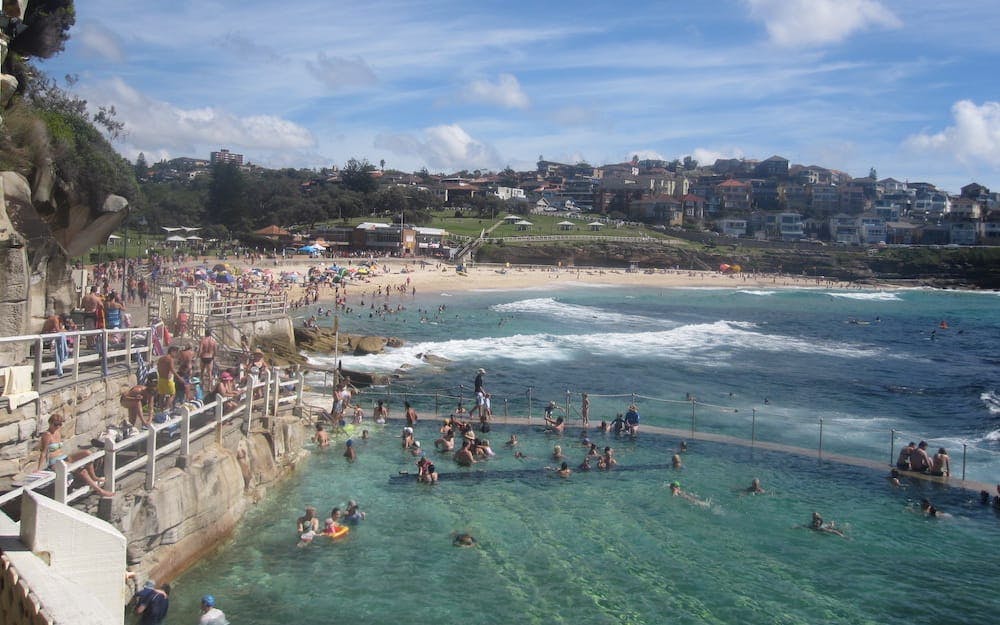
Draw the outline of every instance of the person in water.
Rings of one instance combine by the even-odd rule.
[[[683,465],[681,458],[679,454],[674,454],[672,457],[672,468],[675,470],[680,470]]]
[[[471,534],[463,532],[453,532],[453,546],[460,547],[474,547],[477,543],[476,539]]]
[[[762,494],[766,492],[761,486],[760,479],[755,477],[752,481],[749,487],[745,489],[745,494]]]
[[[355,461],[357,457],[356,451],[354,447],[352,439],[348,439],[345,443],[345,450],[343,456],[351,462]]]
[[[813,512],[811,518],[808,528],[815,531],[836,535],[841,537],[845,537],[845,533],[836,527],[834,522],[825,522],[821,515],[817,512]]]
[[[345,523],[352,525],[356,525],[366,518],[366,513],[360,510],[356,500],[350,500],[347,505],[346,512],[344,518]]]
[[[319,447],[324,448],[329,447],[330,443],[329,434],[325,431],[322,423],[315,423],[316,432],[313,438]]]
[[[571,475],[572,471],[569,467],[567,462],[562,462],[558,469],[550,466],[546,466],[544,470],[550,471],[554,471],[558,476],[563,478],[567,478]]]
[[[669,485],[672,496],[680,497],[690,502],[703,507],[710,506],[709,502],[698,497],[681,489],[681,484],[677,481],[672,481]]]

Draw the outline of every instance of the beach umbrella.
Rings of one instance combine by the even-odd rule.
[[[228,270],[228,266],[223,263],[219,263],[214,266],[213,265],[212,271],[217,272],[223,272]]]
[[[215,278],[215,282],[220,283],[232,283],[237,279],[232,274],[225,272],[216,274]]]

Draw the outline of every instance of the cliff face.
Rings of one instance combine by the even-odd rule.
[[[747,271],[817,276],[847,281],[903,281],[938,287],[1000,289],[1000,248],[926,248],[848,249],[801,244],[797,246],[776,244],[756,247],[743,243],[693,246],[664,244],[657,242],[595,242],[589,243],[562,243],[519,245],[509,243],[484,245],[477,253],[477,261],[482,262],[576,266],[598,266],[624,268],[634,264],[640,268],[670,268],[715,270],[723,263],[738,263]]]
[[[0,333],[7,335],[30,333],[39,330],[45,311],[67,312],[77,304],[77,296],[70,281],[69,260],[104,242],[128,214],[126,198],[99,190],[107,184],[102,180],[93,180],[96,184],[88,184],[88,173],[65,166],[72,159],[87,164],[92,154],[111,149],[85,119],[75,119],[70,137],[54,137],[38,112],[17,97],[18,81],[12,74],[0,73],[0,109],[5,117],[0,120],[0,147],[3,163],[14,169],[5,171],[0,167],[0,323]],[[14,18],[24,17],[29,0],[3,0],[4,15]],[[8,68],[8,36],[0,33],[0,68]],[[0,363],[10,362],[24,355],[0,352]]]

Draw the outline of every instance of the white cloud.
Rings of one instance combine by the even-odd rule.
[[[334,89],[361,87],[366,87],[376,84],[378,80],[374,72],[368,64],[360,57],[349,58],[333,56],[320,52],[316,60],[307,62],[306,66],[314,76],[324,84]]]
[[[771,40],[778,45],[791,47],[823,45],[843,41],[855,32],[873,27],[898,28],[903,24],[896,15],[877,0],[745,0],[750,8],[751,16],[764,22]]]
[[[906,140],[906,146],[916,151],[929,150],[951,154],[960,162],[970,165],[982,163],[995,168],[1000,166],[1000,102],[992,101],[986,102],[979,106],[968,100],[960,100],[951,107],[954,124],[937,133],[913,135]]]
[[[204,146],[222,146],[237,147],[251,152],[258,150],[308,149],[317,143],[310,131],[290,121],[271,115],[238,116],[226,111],[210,107],[185,109],[164,101],[154,99],[129,86],[122,79],[113,79],[107,82],[79,87],[81,93],[93,107],[114,104],[119,120],[125,123],[126,141],[131,152],[146,149],[149,153],[173,152],[177,155],[202,154]]]
[[[712,165],[717,159],[745,158],[744,152],[740,149],[735,147],[728,147],[717,150],[713,150],[704,148],[697,148],[689,155],[701,165]],[[682,156],[677,158],[684,158]]]
[[[72,34],[73,40],[80,44],[84,55],[91,55],[117,63],[124,62],[125,56],[120,41],[116,33],[98,23],[92,21],[88,21],[79,25]]]
[[[528,107],[529,99],[523,91],[519,82],[514,75],[506,73],[500,74],[496,83],[492,83],[487,80],[477,80],[469,84],[464,91],[464,98],[469,101],[484,103],[501,107],[523,109]]]
[[[650,149],[642,149],[629,152],[625,160],[630,161],[633,156],[637,156],[639,160],[668,160],[658,151]]]
[[[399,155],[416,157],[433,170],[452,171],[462,169],[495,169],[500,167],[501,159],[494,148],[473,138],[457,124],[450,124],[431,127],[423,130],[420,138],[409,134],[381,135],[377,136],[374,143],[376,148],[387,149]]]

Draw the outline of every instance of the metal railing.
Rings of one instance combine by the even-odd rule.
[[[814,454],[818,461],[858,460],[888,468],[894,467],[900,446],[908,440],[926,440],[933,451],[942,446],[956,451],[949,471],[951,479],[991,481],[984,471],[1000,472],[1000,453],[977,445],[972,441],[929,434],[905,433],[893,427],[887,418],[878,418],[869,423],[843,417],[817,415],[805,420],[788,409],[767,404],[755,406],[722,405],[699,400],[693,393],[682,399],[653,397],[638,393],[590,394],[589,429],[597,430],[602,420],[609,423],[635,403],[640,408],[641,426],[655,426],[681,432],[691,437],[738,440],[747,445]],[[446,418],[452,416],[456,405],[461,401],[468,419],[475,406],[475,395],[471,386],[460,385],[441,389],[417,389],[398,384],[365,389],[363,403],[371,405],[371,414],[380,399],[389,410],[391,417],[400,417],[404,402],[408,402],[422,418]],[[491,394],[493,423],[509,424],[514,418],[542,424],[539,417],[550,399],[558,402],[554,415],[561,415],[569,426],[581,427],[581,392],[569,390],[556,396],[539,396],[538,391],[530,386],[512,395]]]
[[[148,364],[152,347],[150,327],[137,327],[132,328],[68,331],[60,333],[0,337],[0,345],[25,345],[25,352],[32,352],[28,362],[32,363],[31,389],[42,395],[44,390],[42,383],[45,375],[50,373],[59,378],[69,375],[68,379],[79,382],[82,365],[100,364],[102,376],[108,375],[109,364],[124,363],[129,369],[138,363],[138,356],[142,355]],[[22,364],[12,366],[26,366]]]
[[[267,377],[259,380],[252,377],[233,407],[227,412],[224,405],[232,400],[219,399],[201,406],[189,402],[176,409],[176,413],[160,423],[152,423],[148,429],[121,441],[105,439],[105,447],[71,463],[60,460],[53,463],[51,474],[14,489],[0,496],[0,507],[19,499],[25,490],[37,490],[53,484],[53,499],[62,503],[71,503],[92,491],[87,485],[72,489],[70,476],[76,471],[103,458],[104,465],[105,489],[114,492],[121,479],[138,472],[145,473],[145,488],[155,488],[157,476],[157,462],[171,455],[187,457],[191,452],[191,444],[215,431],[217,442],[221,441],[223,425],[237,418],[242,418],[245,424],[244,435],[251,434],[255,411],[259,413],[261,419],[269,422],[268,431],[273,434],[273,421],[266,417],[277,415],[280,408],[285,405],[302,406],[303,375],[299,373],[285,378],[269,369]],[[135,455],[123,463],[122,458]]]

